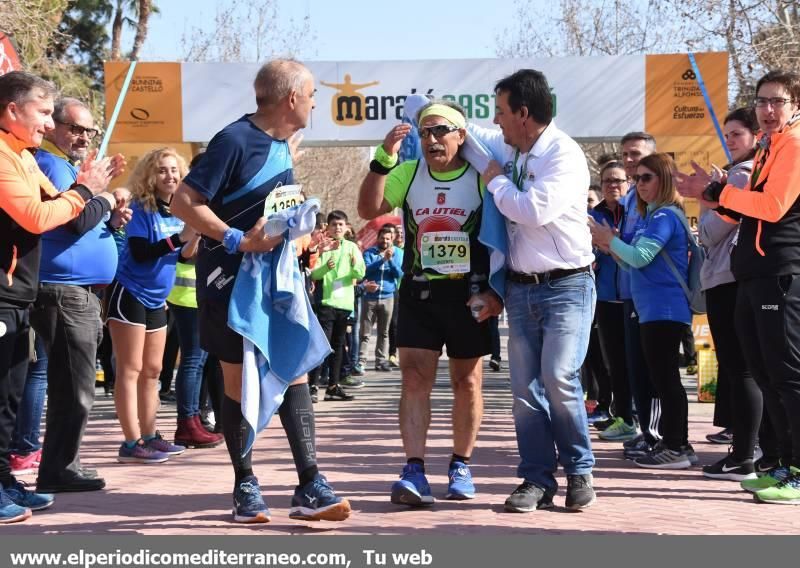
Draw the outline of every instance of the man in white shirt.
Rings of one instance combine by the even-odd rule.
[[[587,507],[595,501],[591,472],[594,464],[580,379],[580,369],[586,354],[596,297],[591,264],[594,259],[585,209],[590,178],[585,156],[578,144],[558,129],[552,119],[553,109],[552,95],[544,74],[525,68],[497,82],[495,122],[501,131],[471,128],[470,133],[479,139],[497,156],[503,156],[504,166],[493,160],[482,176],[505,220],[509,239],[508,271],[505,304],[509,319],[508,347],[515,425],[521,461],[517,473],[524,481],[505,502],[507,512],[527,512],[550,507],[558,486],[554,475],[559,461],[568,477],[566,506],[572,510]]]

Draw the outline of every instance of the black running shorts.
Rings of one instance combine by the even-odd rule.
[[[116,280],[106,289],[105,306],[105,314],[104,321],[108,322],[109,320],[118,321],[126,324],[144,327],[147,333],[158,331],[167,327],[167,314],[164,306],[154,309],[146,307]]]
[[[221,361],[226,363],[239,364],[243,363],[243,337],[228,327],[228,303],[209,301],[199,301],[198,305],[200,344],[202,349],[215,356]]]
[[[449,280],[418,283],[404,278],[399,293],[399,300],[397,338],[398,347],[426,349],[441,352],[444,345],[449,358],[458,359],[478,358],[491,353],[491,337],[488,322],[477,323],[466,303],[469,298],[469,286],[465,280]]]

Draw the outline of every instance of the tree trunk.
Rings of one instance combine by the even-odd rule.
[[[111,52],[110,59],[113,61],[117,61],[121,59],[121,39],[123,24],[123,0],[117,0],[115,13],[112,28],[112,33]]]
[[[148,21],[152,6],[152,0],[139,0],[139,16],[136,28],[136,34],[134,39],[132,52],[131,55],[131,60],[137,60],[142,46],[146,38],[148,30]]]

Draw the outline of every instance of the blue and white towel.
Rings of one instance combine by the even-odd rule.
[[[320,206],[319,200],[312,198],[302,204],[271,215],[270,219],[278,218],[293,219],[293,226],[289,228],[282,243],[269,253],[245,253],[236,278],[229,307],[228,326],[244,337],[244,351],[241,406],[244,419],[249,427],[242,454],[247,454],[255,441],[256,435],[268,425],[269,421],[282,402],[284,393],[292,381],[320,365],[331,352],[331,348],[311,307],[298,264],[294,240],[312,232]]]
[[[481,226],[478,240],[490,249],[490,272],[489,283],[491,287],[502,299],[505,295],[506,258],[508,254],[508,237],[505,218],[497,208],[492,194],[486,191],[484,196]],[[484,172],[492,159],[502,162],[502,157],[492,155],[488,149],[478,140],[469,134],[461,150],[462,156],[479,172]]]

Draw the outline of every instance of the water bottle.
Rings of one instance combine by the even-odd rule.
[[[471,308],[472,317],[477,320],[478,320],[482,311],[486,304],[483,300],[474,300],[471,305],[470,310]]]
[[[284,218],[278,216],[274,216],[268,219],[264,227],[264,230],[267,235],[271,237],[283,235],[287,230],[296,226],[297,222],[294,217]]]
[[[486,305],[486,303],[481,299],[475,297],[480,291],[480,287],[474,282],[475,276],[472,277],[473,282],[470,287],[471,297],[473,301],[470,305],[470,308],[472,316],[477,321],[481,312]]]

